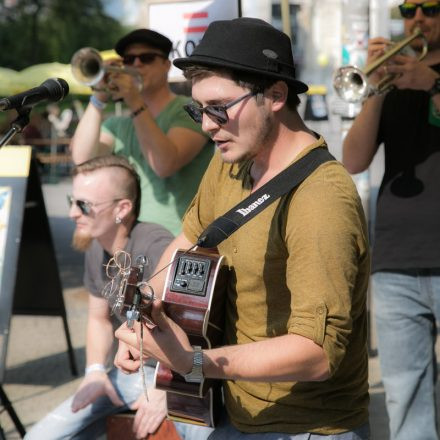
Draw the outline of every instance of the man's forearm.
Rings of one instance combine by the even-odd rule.
[[[203,370],[206,377],[224,379],[271,382],[278,381],[319,381],[326,380],[329,376],[329,369],[328,360],[323,349],[312,341],[299,335],[290,334],[254,343],[222,347],[204,351],[204,363]]]
[[[146,109],[134,117],[133,121],[141,150],[146,160],[157,175],[163,178],[168,177],[174,174],[191,161],[200,152],[207,140],[199,133],[185,128],[179,127],[171,128],[168,133],[164,133],[159,127],[148,109]]]
[[[105,365],[108,360],[110,354],[113,346],[114,336],[113,327],[110,321],[104,320],[95,320],[93,319],[88,322],[86,346],[86,365],[97,364],[101,364]]]
[[[80,120],[70,143],[70,148],[72,159],[75,164],[78,164],[97,156],[99,153],[99,145],[100,129],[102,121],[102,110],[96,108],[93,104],[89,103],[84,114]]]
[[[343,162],[348,171],[353,174],[361,172],[368,168],[377,150],[377,139],[380,117],[384,96],[372,96],[365,101],[362,110],[356,118],[346,136],[343,143]]]

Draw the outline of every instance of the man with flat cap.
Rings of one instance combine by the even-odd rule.
[[[94,91],[86,110],[77,127],[70,145],[73,161],[78,164],[94,157],[113,153],[127,157],[140,175],[142,193],[141,208],[139,220],[153,222],[163,225],[175,235],[181,231],[181,220],[188,205],[195,193],[213,152],[212,144],[202,130],[184,111],[182,106],[189,101],[188,97],[175,95],[170,89],[167,77],[171,64],[168,57],[172,47],[172,42],[162,34],[148,29],[137,29],[120,39],[115,46],[115,50],[121,58],[123,66],[136,70],[142,80],[141,88],[136,76],[117,73],[108,73]],[[122,99],[129,110],[129,116],[115,116],[104,119],[104,109],[110,99]]]
[[[297,110],[298,94],[306,92],[307,86],[296,78],[290,38],[260,19],[240,18],[235,20],[213,22],[191,56],[173,61],[191,81],[193,102],[185,108],[191,116],[215,142],[217,151],[183,220],[183,231],[166,250],[158,266],[162,267],[170,261],[173,250],[216,246],[219,253],[225,257],[230,275],[226,293],[224,344],[215,348],[192,347],[184,331],[165,314],[162,301],[154,300],[151,315],[156,327],[138,324],[133,331],[123,325],[115,332],[121,343],[115,363],[125,371],[136,371],[140,364],[136,357],[141,325],[143,329],[143,347],[145,356],[154,358],[191,382],[211,378],[222,379],[225,411],[220,422],[209,436],[209,440],[226,439],[278,440],[283,439],[368,439],[367,321],[366,296],[369,273],[369,250],[366,224],[361,203],[351,178],[340,163],[332,158],[322,137],[306,127]],[[290,180],[299,178],[298,185],[289,189]],[[280,179],[291,169],[290,179]],[[279,191],[284,184],[286,191]]]

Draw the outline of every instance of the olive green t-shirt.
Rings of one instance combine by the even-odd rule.
[[[277,200],[240,228],[218,246],[219,253],[226,257],[230,272],[227,290],[225,336],[227,345],[248,343],[287,334],[298,334],[310,339],[323,348],[328,358],[331,377],[324,382],[267,382],[225,381],[225,403],[232,423],[243,432],[270,432],[335,434],[356,428],[368,420],[368,374],[366,297],[370,266],[366,224],[360,199],[350,176],[339,162],[332,161],[321,165],[295,190]],[[183,231],[187,238],[195,243],[200,234],[214,219],[228,211],[251,193],[251,183],[249,172],[251,163],[233,164],[223,163],[219,154],[215,154],[197,193],[184,218]],[[313,148],[326,145],[322,138],[301,153],[300,158]]]
[[[215,150],[212,143],[207,137],[207,142],[197,156],[185,166],[171,176],[164,178],[157,176],[146,160],[140,148],[132,120],[128,117],[110,117],[103,124],[103,130],[111,134],[115,140],[114,153],[125,156],[133,165],[140,176],[141,184],[141,208],[139,217],[140,221],[157,223],[165,227],[175,235],[181,232],[181,221],[185,211],[196,192],[201,179]],[[184,127],[203,134],[200,124],[196,124],[186,113],[183,108],[190,98],[183,96],[178,96],[169,103],[156,118],[156,123],[165,134],[173,127]]]

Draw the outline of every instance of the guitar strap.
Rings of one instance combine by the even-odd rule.
[[[319,147],[312,150],[306,155],[292,164],[260,188],[223,215],[214,220],[202,233],[197,240],[197,246],[204,248],[214,248],[244,224],[256,216],[272,203],[284,194],[290,191],[301,184],[318,166],[324,163],[335,159],[326,148]]]

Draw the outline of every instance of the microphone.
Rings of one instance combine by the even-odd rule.
[[[0,99],[0,111],[32,106],[40,102],[47,100],[53,102],[59,101],[65,98],[70,90],[68,84],[63,78],[50,78],[45,81],[39,86],[9,97]]]

